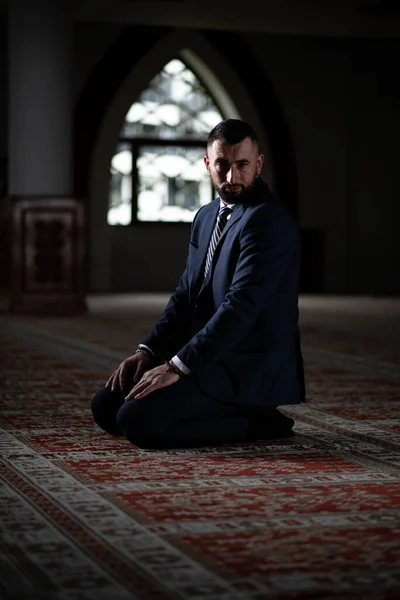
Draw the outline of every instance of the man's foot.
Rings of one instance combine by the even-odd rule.
[[[250,420],[247,436],[249,441],[294,437],[295,434],[293,430],[294,420],[273,408],[271,411],[264,415],[262,414],[252,418]]]

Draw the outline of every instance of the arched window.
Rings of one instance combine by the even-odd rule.
[[[148,87],[133,104],[126,115],[118,145],[110,166],[111,176],[109,196],[108,223],[112,225],[128,225],[133,221],[152,222],[190,222],[198,208],[212,200],[213,192],[203,161],[206,140],[209,132],[223,117],[212,98],[192,71],[180,59],[176,58],[166,64],[162,71],[153,78]]]

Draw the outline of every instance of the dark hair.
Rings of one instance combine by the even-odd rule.
[[[221,140],[230,145],[233,145],[239,143],[248,137],[258,146],[258,138],[253,128],[247,122],[237,119],[227,119],[217,124],[211,131],[208,137],[207,144],[207,148],[217,140]]]

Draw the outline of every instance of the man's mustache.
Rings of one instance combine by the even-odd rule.
[[[223,184],[221,187],[222,190],[230,190],[233,188],[239,188],[243,190],[245,189],[245,186],[242,184]]]

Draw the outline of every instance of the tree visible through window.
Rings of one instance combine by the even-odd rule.
[[[212,199],[213,194],[210,182],[203,163],[206,139],[209,132],[223,117],[213,100],[196,76],[181,60],[176,58],[170,61],[151,81],[149,86],[133,104],[126,115],[119,142],[110,165],[111,178],[109,196],[108,224],[113,225],[128,225],[133,221],[190,222],[198,209]]]

